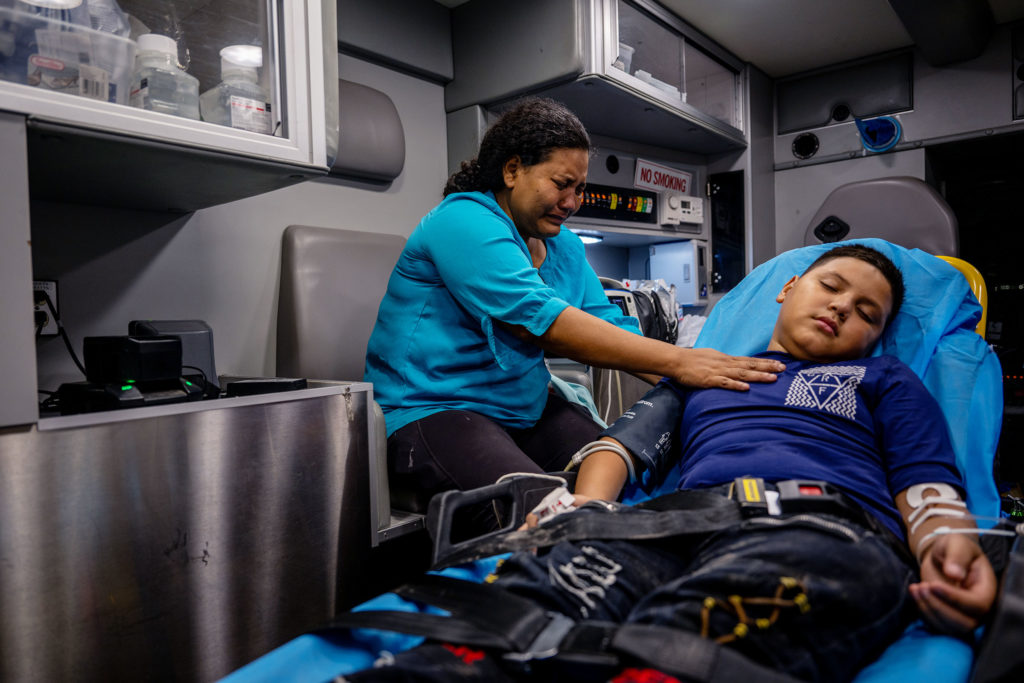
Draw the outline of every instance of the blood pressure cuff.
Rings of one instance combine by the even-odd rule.
[[[638,474],[644,472],[642,488],[648,492],[663,480],[677,459],[680,447],[679,432],[684,406],[679,390],[666,381],[662,381],[639,400],[600,435],[616,439],[633,455]]]

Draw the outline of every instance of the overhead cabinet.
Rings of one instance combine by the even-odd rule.
[[[747,141],[742,89],[744,64],[651,0],[574,0],[559,2],[532,0],[509,3],[502,0],[475,0],[455,8],[452,14],[454,78],[445,88],[446,109],[452,113],[474,105],[498,107],[524,94],[540,94],[562,101],[576,112],[591,133],[692,152],[708,154],[744,148]]]
[[[0,366],[10,381],[0,406],[0,427],[27,424],[38,420],[32,284],[32,237],[29,199],[183,213],[259,194],[328,173],[337,151],[338,105],[336,0],[235,0],[226,3],[207,0],[92,0],[19,0],[0,5],[0,169],[5,179],[0,197],[5,210],[0,220],[0,281],[3,285],[0,341],[7,352]],[[172,79],[194,86],[192,108],[167,105],[185,99],[178,91],[159,93],[159,78],[135,82],[138,55],[163,46]],[[249,92],[230,92],[224,102],[237,116],[196,116],[194,95],[213,92],[232,68],[253,86]],[[165,39],[141,39],[148,33]]]
[[[197,0],[119,0],[115,2],[67,0],[18,0],[0,11],[0,69],[0,109],[27,117],[32,197],[151,209],[187,211],[279,187],[327,172],[337,148],[337,77],[335,0],[241,0],[227,4]]]

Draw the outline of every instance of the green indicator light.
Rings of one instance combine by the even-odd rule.
[[[193,383],[191,381],[185,380],[186,385],[191,386],[193,386]]]
[[[132,389],[133,388],[130,383],[125,385],[124,384],[121,388],[122,391],[127,391]]]
[[[135,380],[126,380],[126,383],[129,384],[134,384],[135,382]]]

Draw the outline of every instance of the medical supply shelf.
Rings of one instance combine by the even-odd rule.
[[[269,94],[272,124],[266,134],[174,116],[129,106],[125,97],[119,96],[113,102],[45,88],[45,78],[39,86],[0,79],[2,110],[23,115],[31,121],[41,121],[86,135],[91,132],[123,136],[127,139],[166,143],[192,149],[222,152],[244,158],[292,164],[316,174],[325,173],[336,148],[336,133],[328,133],[328,126],[336,126],[336,30],[334,3],[329,0],[286,2],[279,0],[248,0],[236,8],[191,8],[192,25],[182,18],[177,22],[177,32],[181,32],[179,54],[207,54],[206,62],[217,60],[216,65],[201,63],[189,64],[191,70],[205,75],[204,90],[216,84],[220,68],[218,50],[228,45],[199,45],[200,40],[250,43],[262,52],[260,72]],[[124,1],[124,8],[141,12],[159,3],[149,0]],[[88,166],[90,159],[64,156],[65,167]],[[132,46],[122,57],[134,57],[134,40],[110,35],[109,39]],[[60,23],[52,30],[66,36],[76,36],[73,25]],[[164,183],[173,183],[182,168],[165,168]],[[79,27],[78,31],[91,33],[93,40],[104,34]],[[130,165],[135,160],[129,157],[123,162]]]
[[[370,546],[367,498],[372,386],[361,382],[311,382],[306,390],[44,419],[32,427],[0,429],[0,558],[0,680],[215,680],[331,617],[338,606],[352,603]]]

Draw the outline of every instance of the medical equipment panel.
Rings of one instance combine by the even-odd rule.
[[[656,225],[658,221],[656,210],[658,203],[657,194],[650,191],[601,185],[589,183],[584,190],[582,204],[575,216],[581,218],[595,218],[607,220]]]
[[[700,240],[685,240],[663,244],[656,244],[649,247],[650,258],[649,262],[650,279],[655,280],[661,279],[667,283],[675,285],[677,302],[682,305],[700,305],[706,303],[708,294],[707,243]]]
[[[605,228],[611,228],[613,232],[623,232],[633,229],[652,231],[650,235],[682,233],[696,237],[705,237],[704,222],[704,199],[671,190],[657,191],[592,183],[588,183],[584,191],[581,206],[568,222],[571,227],[578,225],[582,228],[600,232]]]
[[[663,225],[672,225],[689,224],[702,225],[704,218],[704,203],[702,198],[694,197],[671,191],[665,191],[658,194],[658,212],[659,222]]]
[[[626,290],[616,289],[605,289],[605,293],[608,297],[609,301],[619,307],[623,314],[635,318],[639,318],[637,307],[632,293]]]

